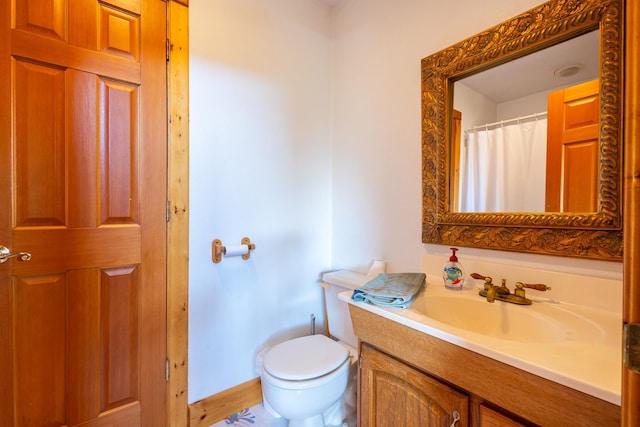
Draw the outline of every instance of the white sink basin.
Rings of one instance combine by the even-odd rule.
[[[563,277],[545,280],[555,285],[551,294],[527,293],[527,297],[533,300],[533,305],[522,306],[499,301],[489,303],[477,293],[481,286],[469,286],[460,291],[451,291],[444,288],[438,275],[433,284],[428,283],[408,309],[387,308],[351,300],[352,291],[341,292],[339,298],[351,305],[431,336],[588,394],[617,405],[621,403],[622,335],[622,315],[620,310],[576,303],[585,299],[580,295],[574,299],[556,301],[555,298],[569,295],[566,288],[561,288]],[[590,285],[583,289],[580,283],[570,284],[578,292],[616,292],[620,284],[606,282],[596,289]]]
[[[597,324],[579,314],[551,302],[535,302],[531,305],[517,305],[496,300],[494,303],[488,303],[485,298],[459,295],[421,295],[412,305],[412,309],[433,320],[456,328],[492,337],[511,341],[548,343],[570,341],[601,341],[604,337],[604,332]]]

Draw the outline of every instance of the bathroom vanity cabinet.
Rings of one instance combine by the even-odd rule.
[[[454,410],[459,413],[460,419],[455,426],[485,427],[533,425],[556,426],[619,426],[621,419],[620,407],[608,402],[460,347],[358,307],[349,305],[355,333],[360,338],[360,360],[358,410],[359,427],[378,426],[401,426],[452,425]]]
[[[363,342],[360,353],[361,366],[360,377],[360,410],[359,414],[360,426],[444,426],[454,425],[458,427],[477,425],[484,427],[514,427],[526,425],[504,415],[481,404],[478,409],[474,407],[474,411],[479,409],[479,421],[470,422],[470,397],[464,392],[441,381]]]

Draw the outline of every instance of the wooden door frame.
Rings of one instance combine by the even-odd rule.
[[[638,61],[640,57],[640,4],[636,1],[627,1],[625,13],[626,36],[625,41],[625,55],[624,152],[624,199],[623,203],[624,211],[624,286],[623,319],[625,323],[640,323],[640,266],[636,263],[640,256],[640,188],[640,120],[640,65]],[[637,425],[640,414],[640,375],[623,366],[622,381],[622,425],[628,426]]]
[[[169,377],[167,391],[167,426],[188,426],[188,411],[188,272],[189,232],[188,210],[189,194],[189,59],[188,26],[188,0],[170,0],[167,5],[168,61],[168,170],[167,261],[167,371]]]

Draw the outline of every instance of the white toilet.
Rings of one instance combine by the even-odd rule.
[[[265,351],[262,355],[261,377],[264,403],[265,407],[276,415],[287,418],[289,427],[317,427],[354,425],[356,401],[355,396],[357,372],[357,339],[354,335],[347,303],[338,299],[338,293],[357,288],[379,273],[384,271],[384,262],[376,261],[367,275],[349,271],[337,271],[322,275],[327,313],[327,323],[333,339],[320,335],[310,335],[285,341]]]

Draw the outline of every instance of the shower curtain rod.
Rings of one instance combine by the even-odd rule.
[[[473,128],[465,130],[465,132],[469,132],[477,130],[486,129],[490,127],[507,124],[514,122],[520,122],[524,120],[536,119],[540,116],[547,115],[547,111],[541,112],[515,118],[499,121],[492,123],[481,125],[474,126]]]

